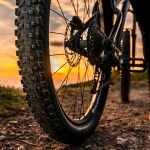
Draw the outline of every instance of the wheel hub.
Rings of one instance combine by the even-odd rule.
[[[87,56],[85,48],[87,47],[87,46],[86,42],[87,41],[83,40],[83,38],[81,34],[78,34],[79,30],[81,30],[82,26],[84,25],[78,16],[73,16],[72,20],[70,22],[67,26],[66,28],[64,44],[65,45],[64,49],[65,47],[65,54],[68,62],[71,66],[76,67],[80,61],[82,55],[83,56],[87,57]],[[81,45],[82,42],[82,47]]]
[[[97,23],[95,22],[97,21],[93,21],[89,28],[88,32],[88,36],[87,41],[88,45],[87,50],[88,48],[88,53],[89,57],[88,57],[91,64],[95,64],[100,63],[101,59],[101,55],[105,48],[106,42],[106,35],[105,37],[104,33],[101,32],[99,27]]]
[[[81,20],[78,16],[73,16],[72,20],[71,21],[67,26],[66,30],[64,43],[65,47],[65,51],[67,55],[67,59],[71,65],[69,55],[68,56],[70,50],[70,54],[78,55],[78,57],[80,57],[83,56],[88,58],[91,65],[95,65],[99,64],[101,60],[100,56],[102,52],[103,52],[105,48],[106,40],[107,39],[104,33],[103,34],[100,30],[99,24],[98,26],[96,19],[93,19],[89,25],[89,26],[86,27],[86,31],[84,25]],[[72,65],[76,66],[77,65],[79,61],[78,61],[74,64]],[[86,35],[87,36],[83,38],[84,35]],[[82,31],[83,29],[84,27],[84,31]],[[79,58],[77,59],[80,60]]]

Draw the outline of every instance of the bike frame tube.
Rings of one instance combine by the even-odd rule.
[[[116,0],[113,2],[112,3],[114,6],[111,7],[115,10],[112,11],[117,15],[117,18],[114,26],[109,37],[109,38],[113,40],[114,43],[116,43],[116,45],[119,49],[120,47],[120,43],[121,39],[124,26],[126,20],[126,16],[129,9],[130,4],[129,1],[130,0],[117,0],[116,2]],[[117,6],[119,5],[122,4],[122,9],[118,9]]]
[[[115,23],[109,36],[110,37],[103,37],[106,39],[110,40],[111,46],[113,46],[113,48],[117,48],[120,52],[119,48],[120,50],[120,44],[122,36],[122,34],[124,26],[126,20],[126,16],[129,9],[130,4],[129,1],[130,0],[110,0],[110,2],[112,5],[113,6],[109,9],[114,9],[110,12],[112,12],[112,17],[114,13],[115,15],[116,13],[117,17],[116,21]],[[87,22],[83,24],[79,30],[74,36],[75,37],[71,38],[72,41],[79,38],[78,37],[83,34],[83,32],[87,29],[90,24],[94,19],[97,15],[97,13],[95,13]],[[86,57],[87,56],[83,54],[86,54],[86,51],[83,51],[82,54],[81,53],[81,51],[76,51],[74,52],[78,53]],[[68,40],[65,44],[67,45],[65,46],[70,46],[71,41]],[[117,7],[121,4],[122,4],[122,7],[120,8]],[[80,46],[82,47],[81,44]]]
[[[116,40],[117,43],[116,44],[119,49],[120,47],[121,40],[122,36],[123,30],[125,24],[127,13],[129,9],[130,5],[129,0],[126,0],[123,5],[123,7],[121,11],[122,11],[122,20],[119,31],[117,37],[117,42]]]

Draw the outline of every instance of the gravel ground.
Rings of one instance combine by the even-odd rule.
[[[49,137],[44,133],[34,119],[32,115],[17,116],[8,118],[0,118],[0,150],[71,150],[82,150],[86,149],[93,150],[150,150],[150,109],[149,96],[149,92],[147,86],[142,88],[136,88],[131,91],[131,102],[128,104],[121,104],[120,99],[119,91],[117,90],[110,91],[104,113],[100,122],[97,128],[91,137],[84,142],[80,145],[76,146],[67,145],[60,143]]]

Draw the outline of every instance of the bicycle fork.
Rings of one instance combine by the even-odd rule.
[[[112,66],[116,66],[120,69],[124,68],[131,72],[135,72],[137,73],[141,72],[145,72],[147,68],[145,60],[141,58],[135,58],[135,50],[136,36],[135,31],[136,33],[136,21],[134,17],[133,22],[133,28],[131,31],[132,33],[132,57],[127,58],[123,58],[122,56],[122,52],[120,49],[121,45],[121,41],[123,32],[129,32],[128,34],[131,34],[130,31],[129,30],[123,31],[124,26],[127,14],[127,12],[131,10],[129,10],[130,4],[128,0],[125,0],[121,10],[116,7],[114,7],[114,12],[117,16],[117,18],[114,27],[113,27],[109,37],[108,38],[104,37],[106,40],[105,46],[106,50],[106,53],[104,57],[105,63],[111,63]],[[130,12],[133,13],[133,11]]]

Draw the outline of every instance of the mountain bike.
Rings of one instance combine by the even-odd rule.
[[[17,37],[16,45],[18,48],[17,55],[19,59],[18,64],[20,68],[20,75],[22,75],[22,79],[23,89],[26,94],[27,99],[33,113],[38,122],[45,132],[54,138],[65,143],[75,143],[80,142],[91,135],[97,126],[103,112],[107,97],[109,86],[111,82],[111,76],[112,68],[117,68],[121,73],[121,89],[122,101],[129,102],[130,72],[142,72],[146,71],[145,62],[142,58],[135,58],[135,45],[136,41],[135,26],[135,18],[133,22],[133,29],[124,29],[127,14],[130,10],[130,4],[128,0],[69,0],[16,0],[17,7],[16,12],[17,18],[15,22],[17,29],[15,33]]]

